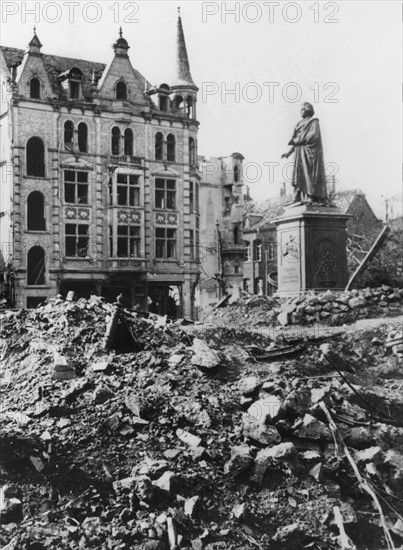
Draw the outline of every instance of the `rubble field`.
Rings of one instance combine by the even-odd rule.
[[[387,297],[370,305],[382,308],[383,317],[369,327],[342,326],[326,335],[312,331],[291,339],[279,330],[269,335],[254,330],[265,323],[259,307],[236,304],[215,310],[208,324],[184,326],[154,315],[146,316],[102,301],[98,296],[71,302],[57,299],[34,310],[5,311],[0,314],[1,409],[0,422],[0,547],[6,550],[120,549],[125,550],[305,550],[383,550],[401,547],[403,541],[402,498],[403,476],[403,375],[400,362],[403,349],[401,319],[397,316],[403,291],[380,291]],[[244,307],[244,323],[231,324],[231,316]],[[347,307],[364,315],[364,306]],[[117,322],[116,330],[110,332],[112,320]],[[294,311],[287,311],[291,325]],[[390,304],[387,311],[380,301]]]

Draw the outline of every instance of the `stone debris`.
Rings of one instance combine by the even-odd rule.
[[[400,333],[396,323],[355,332],[338,331],[325,341],[330,344],[321,350],[321,338],[306,338],[297,355],[270,357],[268,351],[296,345],[281,335],[275,338],[247,331],[244,326],[183,327],[178,323],[161,323],[121,308],[116,332],[108,339],[108,350],[104,349],[105,335],[115,309],[94,296],[89,300],[55,301],[30,311],[3,311],[0,315],[0,351],[3,363],[0,378],[2,409],[0,420],[0,546],[8,550],[79,550],[83,548],[104,548],[108,550],[217,550],[287,549],[337,550],[340,524],[358,549],[386,548],[382,523],[386,524],[396,547],[403,544],[401,493],[403,456],[402,385],[398,354]],[[397,306],[401,300],[401,291],[384,289],[378,294],[374,290],[324,294],[289,301],[282,311],[291,322],[324,313],[334,316],[364,313],[382,301]],[[353,468],[342,452],[345,443],[360,475],[369,480],[381,503],[383,519],[367,495],[363,495]],[[257,315],[266,304],[271,304],[274,323],[279,307],[277,298],[251,298],[247,310]],[[320,404],[324,402],[338,430],[335,436]],[[324,357],[336,357],[342,377]],[[244,307],[238,301],[226,309]]]

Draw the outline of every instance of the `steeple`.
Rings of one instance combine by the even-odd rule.
[[[114,50],[116,56],[124,57],[128,57],[128,52],[129,46],[127,41],[123,38],[122,33],[122,27],[120,27],[119,32],[119,37],[115,43],[113,45]]]
[[[41,54],[40,50],[42,46],[42,45],[36,33],[36,27],[34,27],[34,35],[30,42],[29,42],[27,50],[30,54],[39,55]]]
[[[181,18],[180,13],[180,8],[178,8],[177,36],[177,82],[175,82],[175,85],[188,86],[196,87],[194,83],[191,75],[185,40]]]

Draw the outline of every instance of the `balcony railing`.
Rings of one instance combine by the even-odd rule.
[[[244,254],[246,250],[246,246],[244,244],[240,244],[222,243],[221,249],[222,253],[231,253]]]
[[[128,165],[140,167],[142,166],[144,158],[142,157],[135,156],[131,155],[111,155],[110,158],[110,164],[115,165]]]

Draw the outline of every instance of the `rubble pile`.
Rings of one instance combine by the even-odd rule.
[[[397,319],[359,333],[342,333],[320,340],[305,341],[298,354],[283,360],[262,359],[257,352],[282,345],[264,336],[228,328],[183,328],[156,316],[145,318],[121,308],[117,333],[108,349],[104,338],[116,309],[94,297],[76,302],[55,301],[33,311],[5,312],[0,319],[0,333],[2,413],[0,419],[0,545],[7,550],[76,549],[88,548],[132,550],[227,550],[338,549],[348,540],[359,550],[389,548],[403,543],[401,491],[403,484],[401,466],[403,458],[403,382],[399,366],[402,336]]]
[[[309,292],[304,297],[287,299],[269,296],[248,296],[241,299],[230,298],[226,307],[218,308],[208,316],[208,321],[213,320],[217,321],[226,320],[237,324],[272,325],[283,325],[281,326],[320,323],[329,324],[336,326],[351,322],[359,318],[390,315],[400,315],[403,298],[403,290],[384,285],[378,288],[355,289],[342,292],[328,291],[318,294]]]

